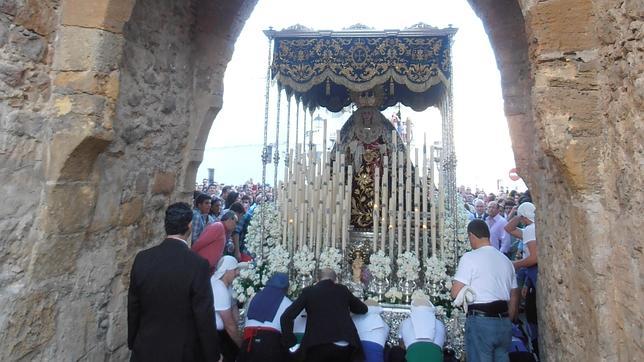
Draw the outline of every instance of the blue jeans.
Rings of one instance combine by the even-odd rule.
[[[511,321],[507,318],[475,316],[468,316],[466,320],[465,329],[465,343],[467,358],[467,362],[505,362],[509,361],[508,352],[511,345],[512,337],[512,328]]]

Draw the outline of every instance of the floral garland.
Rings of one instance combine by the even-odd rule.
[[[391,266],[391,259],[387,256],[385,254],[383,250],[380,250],[374,254],[370,255],[370,263],[368,268],[372,275],[376,278],[382,280],[390,276],[392,271]]]
[[[305,245],[295,253],[293,257],[293,267],[299,274],[304,275],[311,274],[315,268],[315,261],[313,252],[309,249],[307,245]]]
[[[342,256],[340,252],[337,248],[332,247],[328,247],[320,253],[319,268],[321,269],[328,268],[334,270],[337,274],[341,274],[341,268]]]
[[[416,254],[412,251],[406,251],[398,256],[397,261],[398,268],[397,273],[397,277],[401,280],[414,281],[418,279],[418,275],[420,270],[420,262]]]

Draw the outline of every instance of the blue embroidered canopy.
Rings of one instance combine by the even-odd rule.
[[[439,29],[426,27],[386,31],[358,30],[334,32],[293,29],[276,32],[271,30],[265,32],[274,42],[271,75],[280,88],[293,95],[309,108],[324,107],[336,112],[352,103],[351,93],[366,92],[380,86],[385,95],[381,110],[400,102],[418,111],[438,104],[449,88],[451,80],[451,42],[456,28]]]

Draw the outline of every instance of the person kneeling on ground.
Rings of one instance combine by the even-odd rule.
[[[400,328],[400,335],[407,351],[405,357],[407,362],[443,362],[443,353],[442,349],[445,341],[445,326],[441,321],[436,319],[434,307],[430,301],[428,296],[420,291],[416,291],[412,299],[411,311],[410,316],[401,323]]]
[[[243,340],[237,362],[281,362],[288,359],[288,350],[281,344],[281,332],[280,319],[283,313],[292,303],[286,295],[289,284],[288,275],[284,273],[275,273],[267,282],[265,287],[252,298],[249,304],[245,324]]]
[[[384,321],[381,316],[383,310],[375,300],[368,300],[364,303],[368,306],[368,313],[363,315],[356,314],[352,317],[360,338],[367,362],[382,362],[384,359],[384,349],[389,331],[389,327]]]

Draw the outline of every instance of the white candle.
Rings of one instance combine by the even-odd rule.
[[[383,165],[382,190],[382,195],[381,199],[382,205],[381,212],[382,216],[381,235],[380,234],[381,240],[380,239],[381,244],[380,248],[385,254],[386,252],[385,245],[386,241],[388,221],[388,201],[389,197],[388,190],[388,175],[389,163],[388,156],[385,155]]]
[[[423,149],[423,167],[421,183],[422,185],[422,227],[423,249],[423,260],[428,258],[428,229],[427,225],[428,219],[428,186],[428,182],[427,178],[428,176],[426,144],[426,133],[424,134]]]
[[[394,201],[389,203],[390,213],[390,220],[389,222],[390,226],[389,243],[392,244],[390,248],[392,261],[394,260],[394,247],[396,242],[396,232],[398,224],[397,221],[397,213],[398,207],[397,203],[398,185],[398,134],[396,130],[392,130],[392,164],[391,168],[392,172],[391,193],[391,199]]]
[[[397,232],[398,254],[402,254],[404,241],[403,236],[404,219],[403,211],[404,213],[403,199],[404,195],[403,184],[403,166],[404,162],[403,157],[403,151],[398,154],[398,196],[397,209],[398,213],[397,220],[398,218]]]
[[[430,205],[431,205],[430,222],[431,235],[432,251],[432,256],[438,257],[436,253],[437,249],[436,240],[436,204],[434,196],[434,190],[435,186],[434,181],[434,148],[432,145],[430,148],[430,160],[429,164],[430,170],[429,195]]]
[[[445,177],[443,167],[440,167],[439,176],[439,195],[438,206],[439,210],[438,215],[438,223],[439,225],[438,230],[440,238],[439,240],[440,244],[439,245],[441,252],[441,257],[445,260],[445,246],[446,240],[444,230],[444,224],[445,212],[444,207],[445,199],[445,195],[444,191],[445,187]],[[440,161],[442,164],[444,155],[441,148],[440,153]]]
[[[419,203],[420,201],[420,180],[419,173],[420,173],[418,149],[416,147],[415,152],[415,163],[416,167],[414,175],[414,217],[414,241],[416,256],[421,257],[419,245],[420,239],[420,207]]]
[[[407,149],[405,153],[406,159],[405,191],[405,224],[406,228],[405,237],[405,251],[411,251],[411,226],[412,204],[412,191],[413,193],[412,185],[411,162],[410,144],[408,140],[407,145]],[[407,133],[410,131],[407,129]]]
[[[373,216],[373,228],[372,251],[374,254],[377,250],[378,236],[379,226],[380,188],[380,169],[377,165],[375,169],[374,184],[374,193]]]

